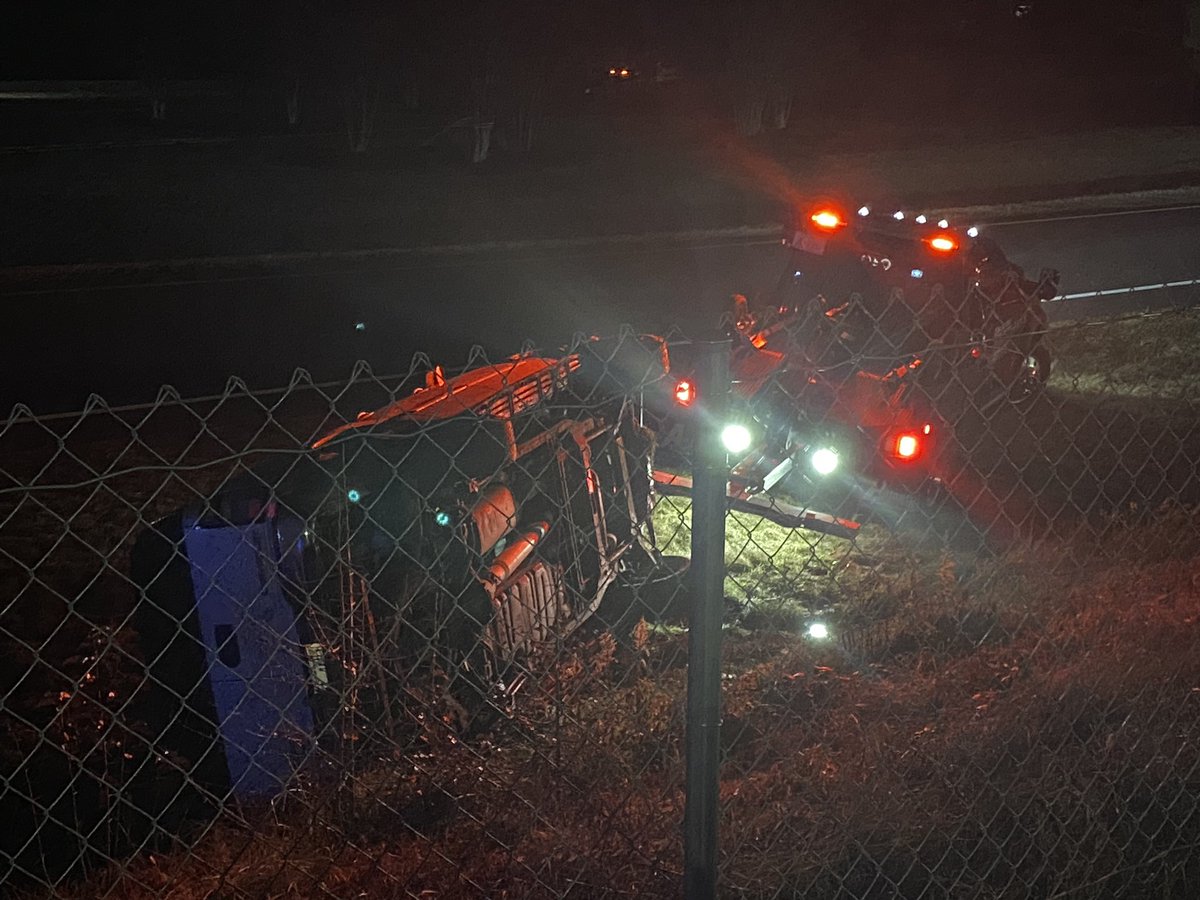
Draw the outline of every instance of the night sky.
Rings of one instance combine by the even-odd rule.
[[[872,54],[947,51],[967,54],[991,38],[1014,39],[1013,53],[1021,53],[1021,34],[1009,34],[1012,0],[859,0],[842,4],[824,0],[762,0],[740,3],[597,0],[569,3],[522,0],[503,4],[456,0],[436,4],[371,0],[241,3],[230,0],[176,0],[170,3],[128,0],[99,3],[76,0],[23,0],[8,10],[0,44],[0,78],[138,78],[150,67],[164,68],[169,77],[214,77],[247,73],[283,53],[281,46],[308,43],[314,65],[330,62],[331,45],[364,32],[385,43],[391,58],[419,56],[444,63],[483,44],[546,62],[563,62],[583,54],[610,51],[665,53],[695,69],[723,61],[739,31],[760,20],[787,22],[797,51],[825,40],[833,47],[851,38],[861,52]],[[1037,0],[1027,29],[1029,41],[1059,42],[1060,53],[1118,55],[1149,49],[1177,53],[1183,26],[1183,0],[1119,0],[1097,4],[1080,0]]]

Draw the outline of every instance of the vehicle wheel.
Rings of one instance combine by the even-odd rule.
[[[1051,372],[1052,358],[1048,348],[1040,344],[1031,350],[1025,361],[1022,371],[1010,391],[1010,398],[1017,403],[1031,401],[1043,390]]]

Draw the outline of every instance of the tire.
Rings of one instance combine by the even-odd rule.
[[[1049,378],[1052,365],[1052,358],[1049,348],[1043,343],[1039,343],[1028,354],[1022,371],[1010,390],[1010,399],[1016,403],[1028,402],[1037,397],[1044,388]]]

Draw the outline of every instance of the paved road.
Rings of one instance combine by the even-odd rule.
[[[1051,310],[1053,318],[1115,314],[1126,309],[1183,302],[1190,305],[1200,301],[1200,285],[1182,287],[1175,290],[1104,297],[1075,297],[1080,294],[1200,279],[1200,206],[1164,210],[1086,214],[990,225],[987,230],[999,240],[1012,257],[1032,273],[1049,264],[1062,272],[1062,291],[1068,298]]]
[[[23,401],[39,412],[76,408],[93,392],[115,403],[149,401],[160,384],[170,383],[186,394],[212,392],[236,372],[257,388],[285,385],[294,367],[307,367],[319,380],[343,377],[356,359],[366,359],[378,372],[404,371],[414,351],[425,350],[453,366],[475,342],[499,357],[516,351],[526,339],[553,349],[577,331],[609,334],[625,323],[647,330],[669,330],[673,324],[693,333],[717,320],[732,292],[764,293],[785,270],[788,260],[780,245],[759,238],[700,245],[535,251],[348,265],[310,262],[307,269],[230,269],[169,272],[161,284],[96,286],[81,281],[15,283],[0,276],[6,307],[5,328],[0,339],[6,374],[0,385],[0,410]],[[1091,216],[989,226],[1017,262],[1034,272],[1045,264],[1061,269],[1064,294],[1197,277],[1200,273],[1200,207],[1125,215]],[[1200,288],[1153,298],[1146,296],[1064,301],[1054,314],[1090,316],[1157,302],[1200,302]]]

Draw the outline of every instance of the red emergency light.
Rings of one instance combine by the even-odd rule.
[[[691,382],[686,380],[681,380],[676,384],[674,394],[676,403],[685,407],[689,406],[694,402],[695,396],[695,390]]]
[[[925,439],[932,434],[932,425],[926,424],[919,430],[906,430],[895,433],[889,442],[888,448],[892,456],[901,461],[913,461],[921,457],[925,451]]]

